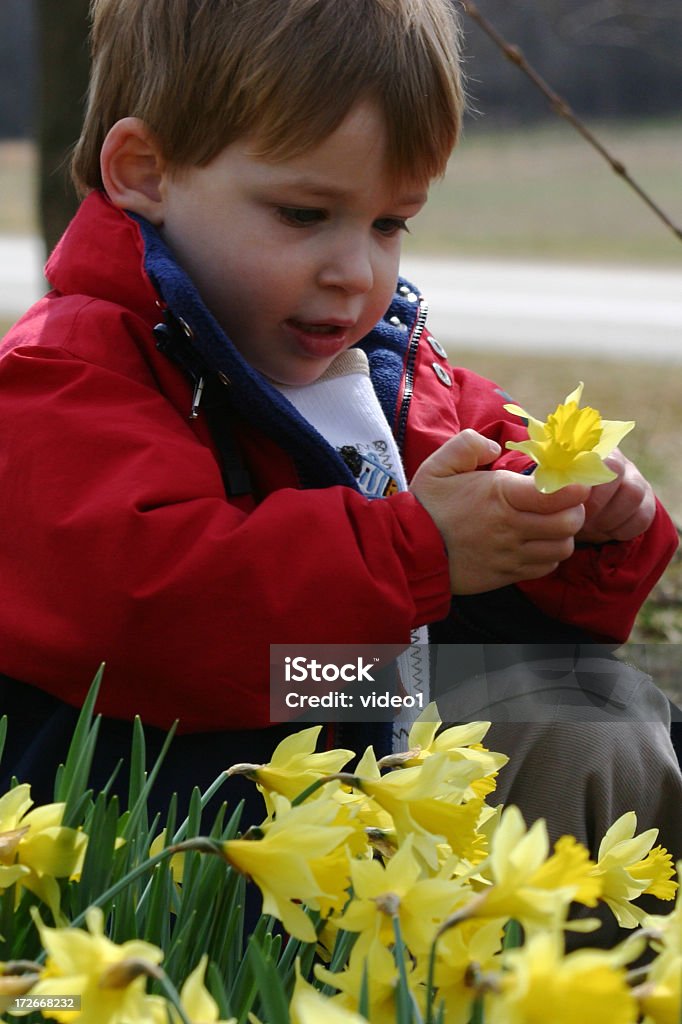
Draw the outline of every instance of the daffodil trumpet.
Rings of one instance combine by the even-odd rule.
[[[580,407],[584,383],[580,383],[543,423],[516,404],[504,404],[505,410],[526,420],[530,439],[521,442],[507,441],[506,448],[526,453],[537,464],[533,476],[537,488],[543,493],[552,493],[572,483],[593,486],[615,480],[616,474],[603,462],[635,426],[635,421],[604,420],[596,409],[588,406]]]

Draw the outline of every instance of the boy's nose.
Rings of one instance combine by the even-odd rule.
[[[353,242],[349,241],[336,247],[333,252],[328,254],[318,272],[318,282],[324,287],[332,287],[339,288],[349,293],[368,293],[374,285],[374,271],[371,258],[370,248],[367,242]]]

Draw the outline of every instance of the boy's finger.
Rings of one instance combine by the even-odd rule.
[[[427,469],[430,476],[444,477],[473,471],[480,466],[488,464],[500,455],[501,449],[498,443],[480,434],[471,428],[467,428],[447,441],[422,464],[422,470]]]
[[[505,481],[505,497],[509,504],[518,511],[522,511],[546,514],[562,511],[585,503],[590,496],[591,488],[581,484],[570,484],[551,494],[543,494],[536,489],[529,477],[509,474]]]

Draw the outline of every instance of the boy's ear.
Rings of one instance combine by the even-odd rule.
[[[114,205],[140,215],[159,227],[163,221],[162,181],[165,171],[165,163],[155,136],[141,119],[134,117],[125,117],[114,124],[107,134],[101,150],[100,163],[103,183],[107,194]]]

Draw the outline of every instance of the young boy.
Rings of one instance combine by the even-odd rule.
[[[446,0],[93,0],[93,67],[87,115],[73,163],[84,204],[47,264],[51,290],[5,338],[0,365],[1,421],[0,698],[11,719],[5,769],[45,789],[98,663],[107,664],[99,706],[106,718],[100,751],[102,775],[127,751],[127,722],[139,713],[152,742],[178,718],[181,726],[167,768],[168,787],[205,785],[233,761],[265,761],[290,726],[270,724],[269,651],[270,644],[403,644],[416,629],[437,623],[441,641],[514,641],[529,632],[549,641],[576,636],[621,641],[675,547],[675,531],[639,471],[618,452],[609,460],[618,479],[593,491],[576,484],[549,496],[536,492],[525,456],[504,449],[505,440],[523,438],[524,426],[502,409],[507,398],[489,381],[451,365],[425,326],[424,300],[397,276],[402,232],[426,201],[429,183],[443,172],[459,131],[462,105],[455,16]],[[391,744],[385,734],[350,726],[328,742]]]

